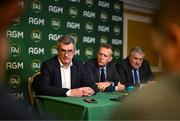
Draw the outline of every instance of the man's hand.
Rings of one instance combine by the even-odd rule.
[[[120,83],[118,83],[117,86],[117,91],[121,91],[125,90],[125,85],[124,85]]]
[[[82,87],[83,92],[84,92],[83,96],[90,96],[94,94],[95,93],[93,89],[89,87]]]
[[[82,88],[78,88],[76,89],[71,89],[70,94],[70,96],[75,97],[82,97],[84,94],[84,92]]]
[[[95,84],[97,85],[97,86],[99,90],[103,91],[112,84],[109,82],[100,82]]]
[[[80,87],[82,88],[72,89],[71,88],[70,95],[70,96],[75,97],[89,96],[93,95],[95,93],[93,89],[89,87]]]

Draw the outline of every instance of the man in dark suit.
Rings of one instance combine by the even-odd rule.
[[[83,64],[79,61],[73,59],[73,58],[75,54],[75,42],[73,38],[67,35],[66,36],[62,36],[58,41],[57,46],[58,56],[56,56],[51,59],[44,62],[43,63],[41,69],[41,79],[39,80],[37,89],[35,89],[36,93],[41,95],[60,96],[73,96],[77,97],[86,96],[90,96],[94,94],[94,90],[92,88],[96,85],[92,83],[94,82],[90,82],[86,71]]]
[[[97,56],[97,59],[95,59],[86,63],[86,66],[89,72],[89,73],[91,80],[91,81],[95,82],[99,91],[109,91],[107,92],[119,91],[124,90],[125,86],[120,83],[121,80],[119,76],[115,67],[115,64],[111,62],[112,58],[112,48],[110,44],[102,44],[99,49]]]
[[[117,64],[117,70],[122,80],[122,83],[126,85],[126,87],[129,86],[140,86],[140,84],[143,84],[148,82],[149,81],[153,81],[154,79],[153,73],[152,73],[149,62],[146,60],[144,60],[144,55],[145,55],[142,49],[138,47],[133,47],[130,52],[129,57],[123,60],[118,63]]]

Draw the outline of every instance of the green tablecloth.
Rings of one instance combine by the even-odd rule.
[[[110,98],[116,98],[122,96],[122,94],[117,92],[111,93],[100,92],[93,96],[89,97],[79,97],[81,98],[73,97],[62,97],[42,96],[37,96],[37,99],[36,99],[38,107],[39,108],[42,119],[52,119],[71,120],[108,120],[112,115],[114,110],[119,106],[120,102],[111,101]],[[92,98],[96,100],[98,102],[96,103],[87,103],[82,100],[86,98]]]

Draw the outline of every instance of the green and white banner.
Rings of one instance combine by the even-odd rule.
[[[7,80],[12,93],[8,94],[13,97],[15,100],[26,101],[28,100],[28,78],[40,70],[41,63],[46,60],[57,54],[56,47],[56,43],[57,39],[63,35],[70,34],[76,41],[77,49],[77,53],[76,58],[83,61],[86,61],[96,57],[97,49],[101,43],[110,43],[113,47],[113,52],[114,62],[122,58],[123,48],[122,49],[123,41],[123,2],[118,0],[29,0],[26,7],[26,1],[19,1],[19,6],[25,9],[24,15],[15,19],[14,18],[14,23],[7,31],[7,36],[10,41],[10,57],[8,61],[6,66],[7,72]]]

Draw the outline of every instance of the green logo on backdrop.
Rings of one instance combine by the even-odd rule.
[[[19,44],[11,44],[10,51],[10,52],[12,56],[12,57],[16,57],[20,55],[21,53],[21,49]]]
[[[116,60],[120,58],[120,50],[118,49],[114,49],[113,55]]]
[[[31,4],[31,8],[33,12],[34,11],[36,13],[40,13],[42,9],[42,5],[40,1],[38,0],[33,0]]]
[[[14,88],[15,88],[19,87],[21,83],[21,79],[19,75],[12,75],[11,77],[10,75],[9,81],[9,85]]]
[[[93,56],[93,49],[89,47],[88,46],[85,50],[85,56],[89,59],[91,59]]]
[[[90,33],[94,30],[94,26],[92,22],[86,22],[85,25],[85,30],[89,33]]]
[[[59,18],[53,18],[51,21],[51,25],[54,30],[58,30],[60,28],[61,24],[61,22]]]
[[[106,22],[108,19],[108,13],[104,11],[101,11],[100,14],[100,18],[102,22]]]
[[[57,50],[57,46],[55,45],[51,47],[51,55],[53,56],[58,54]]]
[[[77,44],[78,41],[78,37],[76,33],[70,33],[70,36],[75,40],[75,44]]]
[[[20,24],[21,20],[21,18],[22,17],[18,16],[17,17],[13,19],[13,25],[15,25],[15,26]]]
[[[36,41],[36,43],[41,41],[42,39],[42,35],[41,31],[37,30],[33,30],[31,33],[31,38],[35,43]]]
[[[113,31],[114,32],[116,36],[120,35],[120,26],[119,25],[115,25]]]
[[[31,70],[32,68],[33,72],[37,72],[40,71],[41,63],[41,61],[37,59],[34,59],[31,63]]]
[[[85,0],[85,4],[89,7],[92,7],[94,5],[94,1],[92,0]]]
[[[100,38],[100,44],[107,43],[108,39],[106,36],[102,35]]]
[[[69,14],[72,18],[76,18],[78,14],[78,12],[77,8],[73,6],[74,7],[70,7],[69,10]]]
[[[120,12],[121,8],[121,6],[119,2],[115,2],[114,5],[114,9],[116,12]]]

